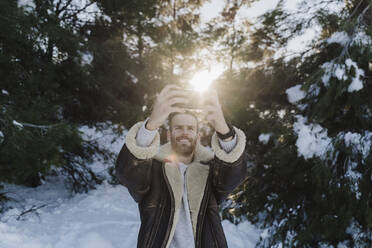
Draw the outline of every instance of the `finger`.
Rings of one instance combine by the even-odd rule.
[[[179,96],[187,98],[190,97],[190,93],[184,90],[174,90],[167,92],[164,96],[164,97],[166,101],[174,97],[181,97]]]
[[[181,113],[185,113],[187,109],[186,108],[178,107],[170,107],[168,112],[170,113],[177,112]]]
[[[175,90],[179,90],[183,89],[179,86],[174,84],[169,84],[165,86],[161,92],[161,95],[167,95],[170,91]]]
[[[188,103],[188,99],[183,97],[175,97],[170,99],[165,103],[169,106],[171,106],[175,104],[186,104]]]

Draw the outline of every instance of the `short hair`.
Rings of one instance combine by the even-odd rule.
[[[187,110],[184,112],[173,112],[169,114],[168,118],[168,122],[169,130],[171,130],[171,122],[173,118],[177,115],[181,114],[185,114],[193,116],[196,119],[197,123],[197,132],[199,129],[199,121],[197,116],[194,112]]]

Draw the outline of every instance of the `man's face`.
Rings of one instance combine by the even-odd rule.
[[[192,154],[195,149],[198,137],[197,122],[194,116],[187,114],[177,114],[172,118],[171,123],[171,127],[169,132],[171,143],[172,149],[178,154],[185,156]]]

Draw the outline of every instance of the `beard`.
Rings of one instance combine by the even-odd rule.
[[[183,136],[177,137],[177,138],[172,136],[171,139],[171,146],[173,150],[176,154],[184,156],[188,156],[192,154],[194,152],[196,145],[197,139],[187,138],[189,137]],[[180,139],[181,140],[184,139],[185,139],[189,141],[189,143],[180,143]]]

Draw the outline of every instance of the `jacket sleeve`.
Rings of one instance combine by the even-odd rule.
[[[151,144],[147,147],[141,147],[136,144],[136,136],[143,122],[139,122],[132,127],[128,132],[126,136],[126,141],[122,148],[116,161],[115,173],[117,178],[120,183],[127,187],[129,192],[136,202],[140,202],[149,190],[151,177],[152,159],[158,152],[160,143],[160,136],[158,132]]]
[[[245,144],[246,146],[246,138],[244,132],[238,128],[234,127],[237,138],[237,143],[233,150],[228,153],[222,149],[218,141],[216,133],[212,136],[212,143],[211,141],[212,148],[215,154],[212,164],[212,184],[216,198],[218,204],[225,200],[230,193],[244,181],[247,176],[246,157]]]

